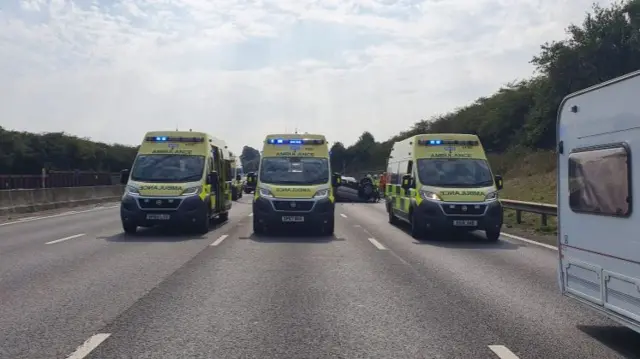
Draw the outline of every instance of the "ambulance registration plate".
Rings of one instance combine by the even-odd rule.
[[[463,226],[467,227],[472,226],[477,226],[478,222],[475,220],[454,220],[453,223],[454,226]]]
[[[302,216],[283,216],[282,218],[282,222],[304,222],[304,217]]]
[[[146,219],[151,220],[168,220],[170,219],[170,215],[168,214],[147,214]]]

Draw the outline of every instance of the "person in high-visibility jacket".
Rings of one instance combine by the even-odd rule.
[[[380,192],[382,194],[386,193],[385,192],[387,181],[387,172],[381,174],[379,184]]]

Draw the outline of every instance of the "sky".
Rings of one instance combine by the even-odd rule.
[[[567,25],[581,22],[594,0],[264,0],[260,1],[240,0],[0,0],[0,127],[35,132],[61,131],[107,143],[139,144],[146,131],[185,129],[207,132],[226,141],[231,149],[239,152],[245,144],[259,149],[266,134],[295,131],[324,134],[332,142],[354,143],[363,131],[368,130],[379,140],[386,140],[418,121],[463,106],[513,80],[531,77],[534,69],[529,62],[544,42],[563,39]],[[600,1],[606,7],[612,1]]]

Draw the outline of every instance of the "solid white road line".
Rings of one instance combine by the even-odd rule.
[[[514,239],[525,242],[531,244],[536,245],[553,250],[558,250],[557,247],[548,244],[542,243],[528,239],[522,237],[509,234],[503,232],[500,234],[508,238]]]
[[[85,236],[85,234],[77,234],[75,235],[74,235],[59,239],[45,243],[46,244],[54,244],[72,239],[74,239],[80,237]]]
[[[229,236],[227,235],[226,234],[221,236],[213,242],[210,246],[217,246]]]
[[[380,243],[375,239],[373,238],[368,238],[369,241],[376,247],[380,250],[386,250],[386,248]]]
[[[519,357],[517,356],[506,347],[502,345],[488,345],[489,349],[493,351],[500,359],[519,359]]]
[[[76,214],[85,213],[99,210],[110,209],[119,207],[119,204],[114,206],[110,206],[98,207],[87,210],[77,211],[71,211],[60,213],[54,215],[44,216],[33,217],[18,219],[14,221],[10,222],[0,223],[0,227],[20,223],[20,224],[43,219],[54,218],[66,216]]]
[[[253,216],[253,212],[248,215],[250,217],[252,217]]]
[[[81,346],[77,348],[75,352],[66,358],[68,359],[82,359],[88,355],[105,340],[112,334],[109,333],[100,333],[94,335],[84,342]]]
[[[341,213],[340,215],[344,218],[348,218],[347,217],[346,215]]]

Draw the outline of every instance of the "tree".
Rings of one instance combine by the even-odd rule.
[[[64,171],[76,170],[87,171],[116,172],[131,166],[137,152],[137,147],[114,144],[112,145],[90,141],[89,139],[68,135],[63,132],[38,134],[6,130],[0,126],[0,174],[39,174],[43,168]]]
[[[565,96],[571,93],[639,69],[640,65],[640,0],[632,0],[615,4],[606,9],[594,4],[592,13],[587,15],[580,26],[571,24],[567,29],[568,39],[543,44],[539,55],[534,57],[531,62],[536,66],[538,74],[531,79],[516,81],[505,85],[492,95],[480,98],[467,106],[416,123],[409,129],[384,142],[377,142],[369,132],[364,132],[354,144],[346,148],[343,144],[334,144],[331,161],[334,168],[350,173],[383,169],[393,143],[420,133],[471,133],[479,135],[487,152],[502,153],[518,149],[527,151],[555,149],[555,126],[558,107]]]
[[[258,171],[260,159],[260,152],[254,148],[249,146],[244,146],[240,158],[241,162],[245,173],[250,172],[254,172]]]

